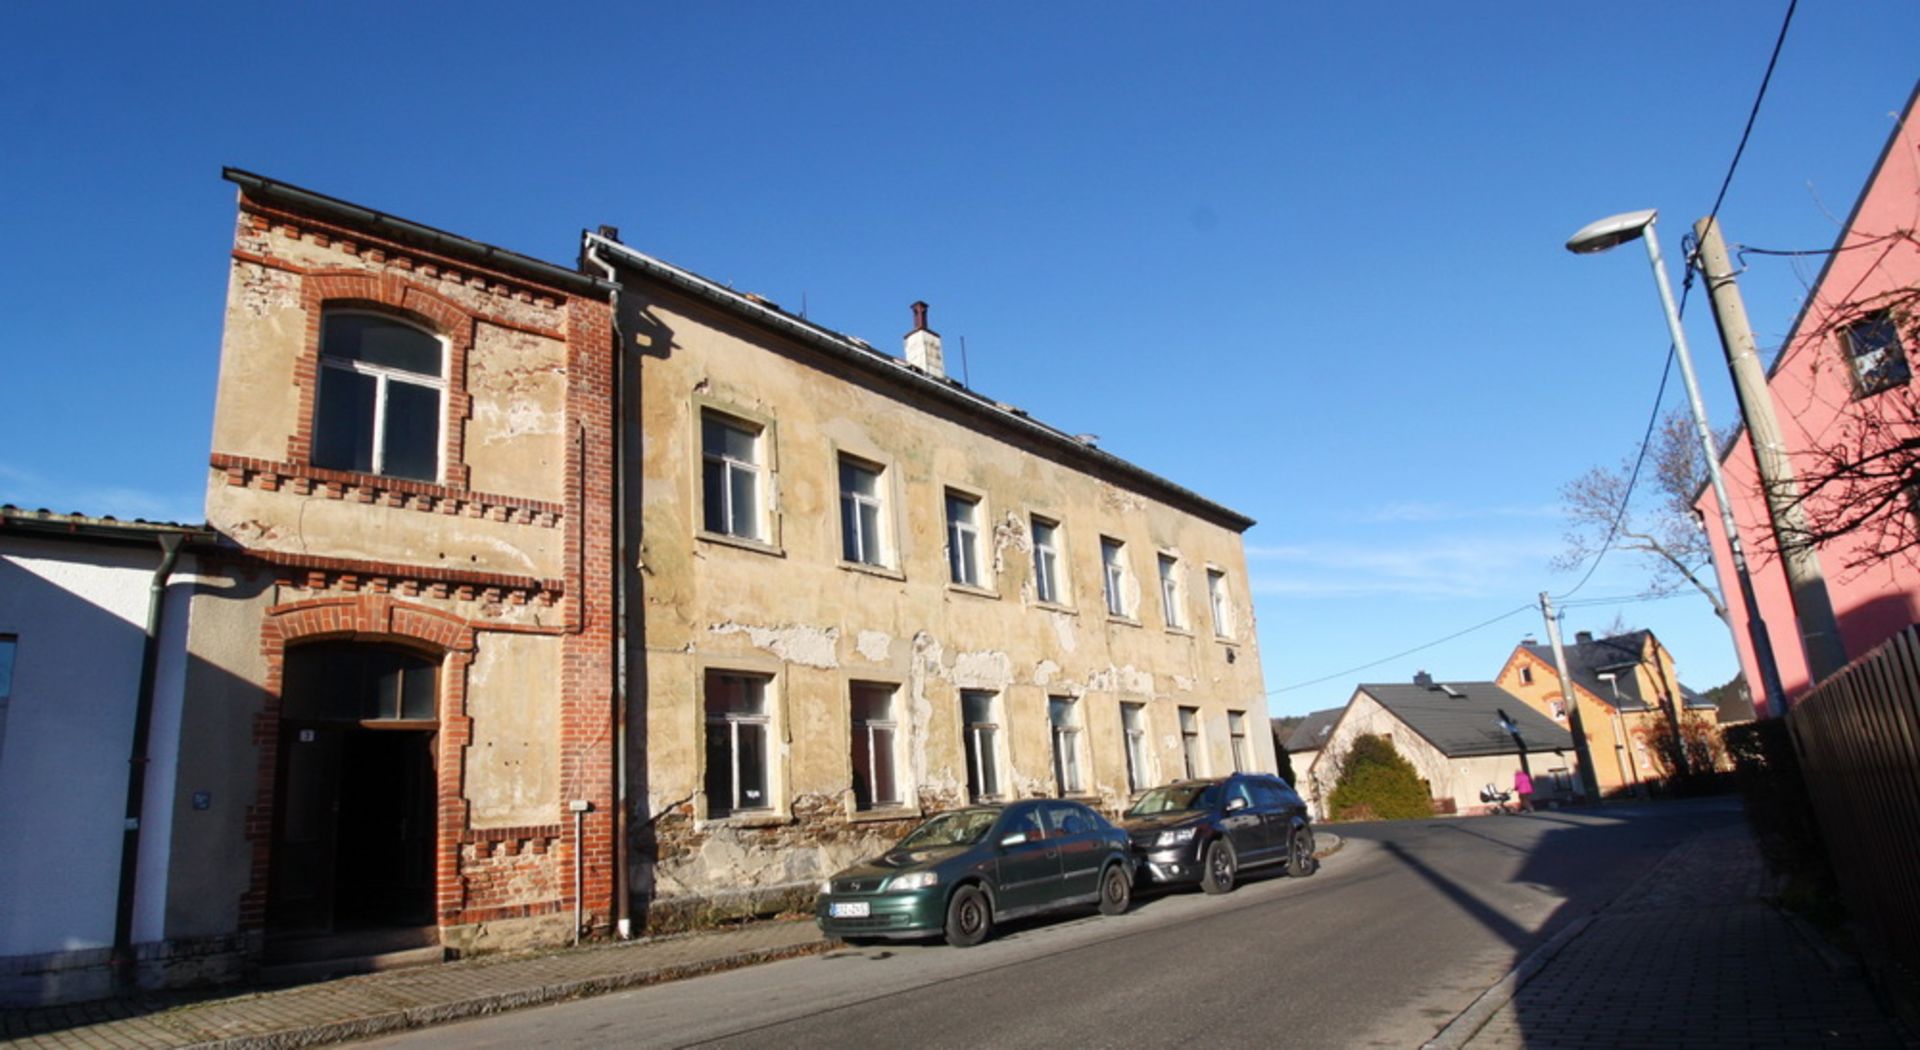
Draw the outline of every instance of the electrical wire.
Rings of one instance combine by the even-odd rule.
[[[1537,607],[1534,603],[1528,603],[1480,623],[1427,643],[1382,658],[1309,681],[1297,683],[1268,691],[1265,695],[1270,696],[1319,684],[1336,679],[1431,648],[1502,621],[1523,612],[1534,611]]]
[[[1797,5],[1797,0],[1790,1],[1760,85],[1735,152],[1709,215],[1709,221],[1715,219],[1725,198],[1747,145],[1787,36]]]
[[[1832,256],[1844,252],[1873,246],[1886,241],[1910,237],[1915,232],[1910,230],[1898,230],[1851,244],[1822,249],[1783,250],[1741,245],[1735,247],[1734,254],[1741,259],[1744,267],[1744,258],[1747,254],[1787,257]]]
[[[1596,553],[1592,563],[1578,583],[1554,600],[1562,601],[1579,591],[1591,579],[1615,540],[1626,515],[1634,489],[1643,466],[1662,409],[1675,355],[1675,348],[1670,344],[1654,404],[1626,488],[1605,539]]]

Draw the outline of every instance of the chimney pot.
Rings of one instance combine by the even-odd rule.
[[[1422,670],[1417,672],[1413,677],[1413,683],[1417,686],[1423,688],[1430,689],[1434,688],[1433,680],[1431,676],[1428,672]]]
[[[1594,641],[1592,631],[1576,631],[1575,639],[1577,644],[1588,644]]]
[[[909,365],[936,378],[945,378],[944,362],[940,335],[926,326],[928,305],[925,301],[916,301],[912,306],[915,327],[905,337],[904,356]]]
[[[598,227],[598,234],[602,237],[608,240],[616,243],[620,243],[619,228],[616,226],[603,224]]]

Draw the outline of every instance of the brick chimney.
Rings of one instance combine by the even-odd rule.
[[[1421,688],[1430,689],[1434,689],[1434,682],[1431,676],[1428,672],[1422,670],[1417,672],[1413,677],[1413,684]]]
[[[1592,631],[1577,631],[1575,636],[1576,644],[1583,645],[1592,643],[1594,639]]]
[[[939,335],[927,326],[928,303],[917,300],[912,306],[915,327],[905,337],[905,358],[911,366],[937,378],[945,378],[942,343]]]

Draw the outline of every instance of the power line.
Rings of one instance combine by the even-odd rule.
[[[1735,152],[1710,212],[1709,220],[1716,219],[1747,145],[1782,49],[1797,6],[1797,0],[1790,0],[1767,66]]]
[[[1521,613],[1534,610],[1536,605],[1528,603],[1475,625],[1438,639],[1403,651],[1398,653],[1312,680],[1291,685],[1268,691],[1266,695],[1270,696],[1319,684],[1339,678],[1431,648],[1481,629]]]
[[[1676,349],[1670,344],[1654,404],[1626,488],[1608,532],[1586,573],[1573,587],[1554,600],[1561,601],[1579,591],[1593,576],[1612,544],[1625,517],[1652,438],[1664,401],[1667,384],[1670,378]]]

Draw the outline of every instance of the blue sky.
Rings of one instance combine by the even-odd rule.
[[[542,258],[571,263],[581,228],[613,223],[631,245],[891,348],[920,297],[974,386],[1258,519],[1246,541],[1271,709],[1279,715],[1341,704],[1357,681],[1488,678],[1540,616],[1524,611],[1455,640],[1348,675],[1340,672],[1461,631],[1577,582],[1547,566],[1561,547],[1560,485],[1633,451],[1650,410],[1668,344],[1642,251],[1574,258],[1560,245],[1589,219],[1659,207],[1666,252],[1713,205],[1784,15],[1786,2],[1412,3],[1324,4],[120,4],[0,6],[0,278],[11,322],[1,340],[0,502],[127,516],[199,520],[235,193],[218,172],[227,163]],[[1773,249],[1829,247],[1915,82],[1893,42],[1920,38],[1920,3],[1808,0],[1796,16],[1753,138],[1720,214],[1730,241]],[[1737,670],[1727,633],[1697,596],[1572,609],[1568,631],[1625,623],[1659,632],[1696,688],[1722,683]],[[1819,261],[1755,257],[1742,285],[1763,345],[1782,337]],[[1705,301],[1696,295],[1687,322],[1716,422],[1735,416]],[[1630,555],[1610,555],[1577,598],[1636,595],[1647,577]]]

